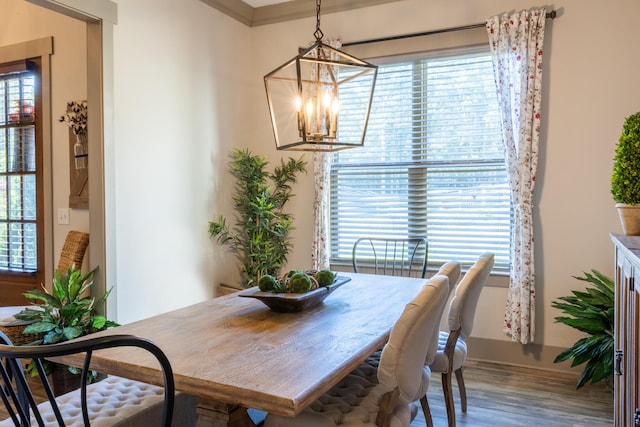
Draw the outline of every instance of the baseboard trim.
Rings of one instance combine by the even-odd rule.
[[[551,346],[546,346],[539,344],[521,344],[517,342],[482,338],[471,337],[467,339],[468,349],[468,359],[472,360],[516,366],[575,374],[577,378],[581,372],[584,366],[582,365],[572,368],[570,362],[552,363],[556,356],[566,348]]]

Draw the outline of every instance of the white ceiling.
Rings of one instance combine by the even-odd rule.
[[[246,3],[251,6],[255,8],[275,4],[284,3],[292,0],[243,0],[245,4]]]

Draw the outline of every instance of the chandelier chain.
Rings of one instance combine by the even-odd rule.
[[[316,0],[316,19],[317,17],[316,24],[316,29],[314,33],[314,35],[316,39],[316,41],[320,41],[323,37],[323,33],[320,28],[320,16],[321,4],[321,0]]]

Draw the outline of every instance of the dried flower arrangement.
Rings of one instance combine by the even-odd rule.
[[[87,129],[87,101],[71,101],[67,103],[67,110],[65,114],[60,117],[59,122],[65,122],[70,127],[75,136],[86,135]]]

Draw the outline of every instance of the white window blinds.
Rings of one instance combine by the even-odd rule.
[[[37,270],[37,237],[36,168],[35,91],[36,79],[34,73],[26,70],[18,72],[12,68],[4,68],[0,69],[0,270],[23,272],[32,272]]]
[[[483,251],[493,251],[496,256],[495,270],[508,270],[511,207],[491,58],[487,47],[456,52],[448,51],[420,59],[414,59],[380,66],[366,139],[364,147],[335,153],[332,163],[330,197],[331,237],[331,262],[350,262],[353,243],[360,237],[427,237],[429,241],[428,264],[434,268],[449,260],[456,259],[467,265],[472,264]],[[345,105],[340,115],[339,132],[350,132],[350,112]],[[349,97],[347,93],[340,93],[341,100]]]

